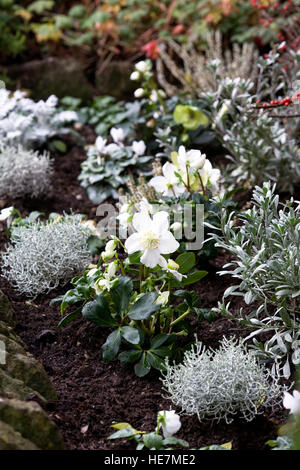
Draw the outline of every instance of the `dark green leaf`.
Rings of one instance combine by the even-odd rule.
[[[109,327],[117,324],[112,317],[110,312],[109,305],[105,296],[105,294],[100,294],[102,295],[97,296],[94,300],[85,304],[82,310],[82,314],[84,318],[94,323],[99,326]]]
[[[194,253],[192,252],[181,253],[176,259],[175,262],[179,265],[179,269],[178,270],[181,274],[185,274],[188,272],[195,266],[196,262],[196,258]]]
[[[62,328],[60,327],[64,326],[69,323],[73,320],[78,316],[79,316],[81,312],[81,308],[80,308],[76,310],[75,311],[70,313],[64,317],[62,319],[59,323],[57,327],[58,328]]]
[[[165,343],[170,344],[174,343],[176,340],[176,335],[174,334],[169,335],[167,334],[160,334],[156,336],[151,340],[151,350],[154,350],[165,344]]]
[[[59,140],[55,140],[52,142],[55,149],[62,153],[65,153],[67,150],[67,146],[63,141]]]
[[[104,244],[105,244],[104,240],[101,239],[97,236],[90,236],[87,242],[89,252],[93,255],[97,255],[99,252],[102,247],[103,249]]]
[[[72,290],[67,291],[63,297],[60,310],[62,315],[66,310],[68,306],[83,300],[83,298],[79,295],[77,290],[72,289]]]
[[[146,355],[146,358],[149,364],[153,367],[158,370],[164,370],[165,368],[164,362],[161,358],[154,354],[150,351],[148,351]]]
[[[110,292],[113,301],[116,309],[119,314],[127,310],[129,304],[133,289],[133,285],[132,281],[129,277],[125,276],[120,276],[117,286],[113,287]]]
[[[115,358],[119,350],[120,345],[121,341],[121,333],[120,328],[119,328],[114,331],[107,337],[106,341],[102,347],[103,353],[103,360],[105,361],[109,361]]]
[[[161,305],[157,305],[153,303],[157,298],[158,294],[154,292],[150,292],[143,295],[131,308],[128,315],[132,320],[145,320],[149,318],[153,313],[160,309]]]
[[[135,365],[134,369],[136,374],[138,377],[142,377],[149,373],[149,372],[151,369],[151,365],[147,362],[145,353],[144,352],[139,362]]]
[[[140,338],[139,333],[137,329],[129,326],[123,326],[121,329],[121,333],[123,338],[125,338],[125,340],[132,344],[139,344],[140,340]]]
[[[182,284],[186,286],[187,285],[189,285],[199,281],[207,275],[209,273],[206,271],[196,271],[188,275],[187,276],[187,277],[182,279]]]
[[[132,349],[134,350],[125,351],[121,352],[118,357],[118,359],[121,361],[119,362],[129,363],[133,363],[137,362],[140,358],[142,353],[142,351],[138,349]]]

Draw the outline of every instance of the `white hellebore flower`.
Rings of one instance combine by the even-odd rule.
[[[125,137],[124,132],[122,128],[118,128],[113,127],[110,131],[111,136],[116,144],[120,145],[124,145],[122,143]]]
[[[125,247],[129,254],[130,254],[140,251],[144,252],[141,258],[141,263],[150,268],[156,267],[157,265],[164,266],[167,261],[160,255],[172,253],[178,249],[179,244],[169,230],[169,226],[168,213],[164,211],[160,211],[153,215],[153,220],[147,212],[136,213],[133,217],[132,223],[136,232],[129,236],[125,243]]]
[[[178,432],[181,427],[180,417],[179,415],[175,413],[175,410],[172,410],[168,411],[160,411],[158,412],[158,416],[159,428],[162,428],[164,438],[167,438],[172,436],[176,433]]]
[[[165,291],[161,293],[160,294],[154,303],[155,304],[164,306],[167,305],[169,298],[170,293],[169,291]]]
[[[163,165],[162,170],[163,176],[156,176],[151,179],[149,183],[157,192],[161,193],[165,196],[173,196],[177,197],[185,191],[185,187],[178,184],[180,183],[177,176],[176,177],[175,172],[178,172],[177,168],[169,162],[167,162]]]
[[[131,205],[129,203],[125,203],[121,206],[119,214],[117,217],[117,221],[118,219],[119,221],[120,226],[125,228],[128,226],[129,222],[129,220],[132,215],[130,212]]]
[[[136,81],[140,79],[140,75],[139,71],[135,70],[137,71],[133,71],[130,76],[130,80]]]
[[[81,224],[82,225],[90,230],[92,234],[101,238],[102,234],[101,230],[98,229],[95,221],[90,219],[88,220],[82,221]]]
[[[4,221],[10,218],[13,210],[14,210],[14,207],[13,206],[6,208],[2,209],[2,211],[0,213],[0,221]]]
[[[92,268],[88,271],[87,276],[87,277],[91,277],[96,273],[98,269],[97,266]]]
[[[139,61],[139,62],[135,64],[135,69],[139,72],[144,73],[148,71],[149,70],[149,66],[146,61]]]
[[[142,98],[140,97],[144,96],[144,90],[143,88],[139,88],[135,90],[134,93],[135,98]]]
[[[149,97],[150,101],[155,102],[159,101],[158,100],[158,92],[156,90],[152,90],[152,91]]]
[[[111,285],[110,287],[110,282],[115,275],[117,270],[117,265],[115,262],[111,262],[108,266],[106,272],[105,274],[104,272],[103,278],[99,280],[94,284],[94,288],[96,292],[96,294],[99,294],[104,291],[102,290],[106,290],[110,291]]]
[[[115,249],[117,245],[117,241],[115,240],[111,240],[106,244],[105,249],[101,254],[101,256],[104,261],[112,258],[115,254]]]
[[[180,282],[182,281],[182,278],[186,278],[187,276],[182,274],[178,272],[179,266],[174,260],[170,259],[168,259],[168,263],[164,258],[164,264],[162,267],[164,270],[170,273]]]
[[[213,194],[216,194],[219,190],[219,182],[221,174],[219,169],[212,168],[211,162],[208,160],[206,160],[204,165],[202,169],[199,170],[199,173],[202,179],[203,185],[206,186],[208,182],[209,181],[211,185],[211,190]]]
[[[286,409],[290,409],[290,414],[296,414],[300,413],[300,392],[294,389],[293,394],[293,395],[287,392],[284,392],[283,405]]]
[[[140,202],[136,204],[137,209],[138,207],[138,212],[145,212],[151,215],[153,215],[154,211],[154,206],[150,204],[146,198],[144,197],[143,197]]]
[[[178,162],[180,166],[183,170],[186,170],[186,166],[190,167],[195,170],[201,169],[204,165],[206,160],[206,156],[205,154],[201,154],[200,150],[196,150],[194,149],[187,151],[186,150],[184,146],[180,146],[178,152]]]
[[[132,149],[135,154],[140,156],[145,154],[146,146],[143,140],[140,141],[133,141],[132,145]]]
[[[177,232],[182,230],[182,223],[178,222],[174,222],[170,227],[174,232]]]

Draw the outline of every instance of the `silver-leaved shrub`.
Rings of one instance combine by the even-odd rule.
[[[247,305],[255,302],[253,311],[248,316],[240,312],[240,321],[250,326],[255,331],[249,336],[254,336],[267,331],[270,338],[263,343],[254,338],[254,344],[266,358],[275,359],[274,367],[287,378],[290,376],[290,359],[295,365],[300,363],[300,245],[300,202],[292,199],[283,204],[279,204],[279,197],[275,193],[275,186],[268,182],[261,187],[255,187],[253,194],[253,206],[237,216],[239,224],[234,213],[228,214],[224,208],[221,214],[221,234],[212,235],[217,247],[224,249],[233,256],[232,261],[224,266],[221,275],[230,274],[240,282],[225,291],[224,296],[235,295],[243,296]],[[223,314],[230,315],[228,306],[219,304],[219,308]]]
[[[218,350],[214,350],[205,348],[201,342],[197,341],[190,350],[186,352],[182,363],[172,365],[167,361],[162,380],[164,388],[173,404],[181,407],[184,414],[191,415],[197,415],[200,422],[206,419],[219,421],[224,419],[228,424],[237,416],[250,422],[258,414],[263,413],[266,408],[273,407],[282,401],[282,394],[283,388],[275,376],[261,365],[253,351],[248,351],[243,343],[233,338],[228,339],[224,337]]]
[[[55,136],[59,135],[61,136],[70,132],[64,125],[69,124],[79,119],[75,111],[58,111],[57,108],[58,99],[55,95],[51,95],[46,101],[42,100],[36,102],[26,96],[26,93],[18,90],[13,93],[3,87],[0,91],[0,137],[2,142],[9,145],[21,145],[27,148],[39,147]]]
[[[26,196],[34,198],[45,195],[49,190],[51,186],[52,162],[47,152],[40,154],[39,152],[24,148],[20,145],[16,147],[0,144],[0,198],[9,197],[9,198],[24,197]]]
[[[91,259],[87,244],[88,239],[91,235],[91,231],[81,224],[81,217],[72,215],[57,218],[56,220],[44,223],[40,221],[24,226],[18,226],[12,230],[11,242],[6,248],[6,252],[2,255],[1,266],[3,275],[15,288],[19,293],[34,297],[39,294],[48,292],[61,284],[65,284],[74,276],[86,269]]]
[[[296,95],[299,88],[300,74],[300,50],[290,52],[290,76],[287,75],[278,60],[279,52],[270,53],[267,59],[260,58],[258,62],[258,77],[255,83],[248,79],[236,78],[219,78],[218,64],[211,64],[219,80],[217,90],[204,92],[201,97],[207,104],[207,110],[216,132],[223,146],[228,152],[229,165],[223,173],[225,184],[232,187],[241,186],[253,187],[257,184],[262,185],[264,181],[270,180],[277,184],[279,190],[293,192],[294,186],[300,182],[299,119],[296,119],[300,109],[300,103],[298,99],[293,100],[293,106],[281,106],[270,109],[261,105],[265,100],[269,102],[276,99],[278,103],[284,98]]]

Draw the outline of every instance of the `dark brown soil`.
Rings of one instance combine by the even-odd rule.
[[[44,366],[50,377],[58,394],[58,400],[47,404],[47,411],[60,428],[69,449],[88,450],[133,449],[132,445],[124,440],[112,441],[106,439],[113,431],[110,427],[113,421],[130,423],[137,429],[152,431],[155,427],[157,412],[163,409],[169,409],[173,407],[170,401],[162,397],[162,391],[158,373],[153,373],[143,378],[136,377],[132,368],[123,366],[116,360],[109,363],[103,361],[101,355],[101,346],[105,341],[108,331],[82,320],[78,319],[61,330],[57,330],[57,325],[60,319],[59,306],[49,306],[50,300],[66,291],[68,285],[46,296],[41,296],[33,300],[24,299],[16,294],[6,281],[2,279],[0,288],[7,294],[12,302],[18,317],[17,332],[25,342],[28,348]],[[200,423],[196,417],[182,417],[182,427],[177,436],[186,439],[194,449],[211,444],[220,444],[231,441],[235,450],[267,450],[266,441],[276,438],[278,425],[286,419],[287,413],[280,408],[258,417],[250,423],[237,419],[230,426],[222,422],[218,424]],[[84,213],[95,218],[96,209],[90,202],[77,180],[81,162],[84,158],[84,149],[74,146],[67,155],[55,155],[54,191],[43,201],[2,201],[2,207],[13,204],[25,215],[34,209],[45,213],[69,211],[71,207],[76,212]],[[211,307],[216,306],[224,291],[233,281],[228,276],[220,277],[216,273],[226,261],[226,257],[221,254],[218,258],[210,263],[210,273],[195,287],[202,300],[202,307]],[[196,334],[207,346],[216,347],[224,335],[228,337],[234,334],[245,336],[248,332],[242,329],[235,321],[224,318],[220,318],[212,323],[192,321]],[[6,237],[0,225],[0,236],[2,243],[2,251]],[[232,302],[233,310],[239,309],[240,301]]]

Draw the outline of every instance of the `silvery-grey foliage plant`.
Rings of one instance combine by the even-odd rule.
[[[91,256],[88,250],[87,242],[91,234],[90,230],[81,223],[81,217],[76,215],[60,216],[53,220],[51,219],[45,223],[38,220],[30,224],[12,227],[11,242],[6,248],[1,261],[2,274],[15,288],[21,294],[34,297],[42,293],[47,293],[61,284],[65,284],[74,276],[86,269],[91,260]]]
[[[226,339],[224,336],[218,350],[207,349],[199,340],[194,344],[191,350],[186,352],[182,363],[172,365],[167,361],[162,380],[164,388],[173,404],[181,407],[183,414],[196,415],[200,421],[207,420],[224,420],[229,424],[236,416],[251,422],[256,415],[264,412],[266,408],[273,407],[282,401],[282,392],[284,388],[279,384],[279,380],[268,370],[262,366],[253,351],[249,352],[243,342],[234,338]]]
[[[278,190],[293,192],[295,184],[299,183],[300,177],[299,121],[296,116],[299,112],[300,104],[299,100],[295,100],[293,106],[270,109],[257,106],[257,100],[260,104],[265,100],[269,101],[276,98],[278,101],[299,91],[300,69],[300,51],[291,53],[292,71],[291,78],[278,63],[279,52],[270,53],[266,59],[260,58],[258,62],[259,72],[257,82],[253,83],[250,79],[234,78],[219,79],[219,88],[215,91],[202,93],[202,98],[207,105],[207,111],[210,116],[214,128],[223,146],[228,152],[229,163],[224,174],[224,182],[229,186],[235,187],[240,186],[253,187],[257,184],[262,185],[264,181],[269,180],[277,184]],[[210,64],[218,77],[218,64]],[[286,115],[291,115],[287,120]]]
[[[300,209],[300,202],[291,199],[284,204],[279,203],[279,196],[275,194],[275,185],[267,182],[261,187],[255,187],[253,194],[253,204],[251,208],[237,215],[233,213],[229,214],[223,208],[221,214],[221,234],[211,234],[217,246],[231,254],[233,259],[225,265],[219,275],[229,274],[238,280],[237,284],[228,288],[224,294],[224,298],[233,295],[244,296],[245,304],[253,304],[253,311],[248,315],[244,315],[241,309],[239,321],[251,327],[253,331],[249,337],[253,337],[264,332],[268,333],[268,339],[263,343],[254,338],[254,344],[265,358],[275,360],[273,367],[287,378],[291,375],[290,362],[296,365],[300,363]],[[219,309],[223,314],[236,318],[229,311],[229,305],[219,305]]]
[[[48,153],[46,152],[40,154],[38,151],[23,148],[20,144],[18,147],[0,144],[0,198],[14,198],[27,196],[33,198],[40,197],[48,193],[51,187],[52,162]]]
[[[0,137],[2,142],[9,145],[21,145],[27,148],[39,147],[55,136],[68,134],[69,130],[64,125],[70,124],[78,119],[76,112],[72,111],[62,111],[58,112],[56,108],[59,99],[55,95],[51,95],[46,101],[42,100],[36,102],[26,96],[26,93],[18,90],[13,93],[3,87],[0,91]]]

